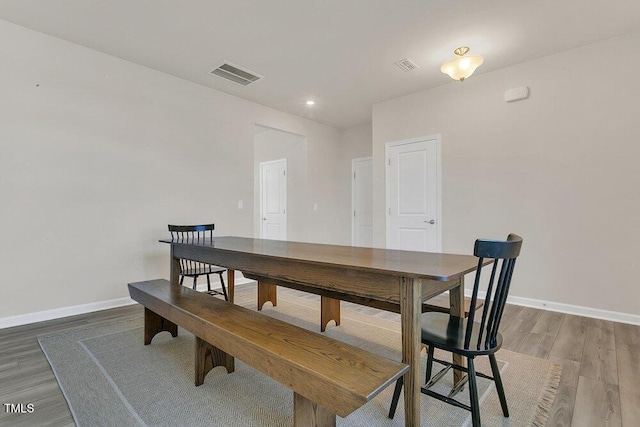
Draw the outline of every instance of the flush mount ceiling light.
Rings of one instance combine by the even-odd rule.
[[[315,105],[315,101],[311,100],[307,100],[309,101],[306,101],[306,105],[311,106]]]
[[[483,63],[484,59],[478,55],[464,55],[469,51],[469,47],[459,47],[453,51],[458,57],[443,64],[441,68],[441,72],[445,73],[455,80],[463,81],[467,78],[472,75],[475,70]]]

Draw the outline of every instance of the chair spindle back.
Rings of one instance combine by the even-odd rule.
[[[493,263],[487,289],[480,322],[480,328],[476,345],[478,350],[489,348],[495,346],[497,335],[509,290],[516,259],[519,255],[522,244],[522,238],[515,234],[509,234],[506,241],[476,240],[473,254],[478,258],[478,263],[465,335],[465,348],[470,349],[473,326],[475,318],[477,298],[483,265],[486,259],[493,259]]]
[[[214,224],[207,224],[203,225],[168,225],[169,232],[171,233],[171,240],[189,243],[203,243],[208,239],[213,239]],[[205,267],[205,264],[199,262],[186,259],[180,259],[180,266],[181,272],[203,268]]]

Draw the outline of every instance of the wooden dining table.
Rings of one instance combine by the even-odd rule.
[[[402,361],[411,367],[404,378],[405,394],[404,403],[406,426],[420,426],[420,379],[421,325],[422,301],[449,290],[451,315],[464,316],[464,275],[477,269],[477,258],[469,255],[418,252],[248,238],[228,236],[194,241],[174,240],[160,240],[171,245],[171,259],[170,280],[173,285],[179,286],[180,259],[188,259],[225,267],[229,270],[228,291],[230,303],[234,301],[234,271],[240,271],[247,276],[275,284],[303,290],[308,290],[321,295],[325,292],[333,298],[355,301],[360,297],[364,301],[377,301],[386,304],[399,305],[401,318],[402,348]],[[459,371],[455,373],[459,378],[463,375]],[[460,360],[453,361],[460,364]]]

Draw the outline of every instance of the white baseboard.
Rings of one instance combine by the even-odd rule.
[[[128,297],[85,304],[7,317],[0,318],[0,329],[7,328],[66,317],[134,304],[137,303]],[[631,314],[573,305],[520,297],[510,296],[507,301],[511,304],[570,314],[636,325],[640,325],[640,315]],[[244,278],[240,278],[235,281],[235,285],[247,284],[255,281]],[[206,284],[198,284],[198,290],[206,291]],[[471,297],[471,290],[467,289],[464,295]],[[484,298],[484,292],[479,292],[478,298]]]
[[[116,299],[60,308],[14,316],[0,318],[0,329],[2,329],[61,318],[98,311],[135,304],[137,303],[129,297],[125,297]],[[244,278],[240,278],[234,282],[238,285],[252,282],[254,281]],[[206,290],[206,284],[202,285],[198,285],[198,289]]]
[[[587,307],[541,300],[514,296],[509,296],[506,301],[511,304],[523,306],[557,312],[576,315],[593,318],[636,325],[640,325],[640,315],[605,310]],[[467,297],[471,297],[471,290],[466,288],[465,293]],[[479,292],[478,297],[482,299],[485,297],[485,292]]]
[[[125,297],[116,299],[60,308],[14,316],[0,318],[0,329],[23,325],[77,315],[97,311],[129,305],[137,303],[129,297]]]
[[[519,297],[508,297],[508,302],[512,304],[524,306],[569,314],[629,324],[640,325],[640,315],[612,311],[593,308],[574,305]]]

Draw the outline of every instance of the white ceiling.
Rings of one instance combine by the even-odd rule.
[[[439,72],[441,63],[453,57],[453,49],[462,45],[471,46],[471,52],[485,57],[485,64],[475,72],[479,74],[640,29],[640,0],[225,0],[0,0],[0,18],[66,40],[215,89],[284,111],[341,128],[371,121],[371,104],[444,84],[458,84]],[[245,88],[207,74],[225,59],[262,75],[266,78]],[[395,66],[394,61],[411,58],[421,69],[406,73]],[[317,103],[312,108],[304,104],[311,97]]]

